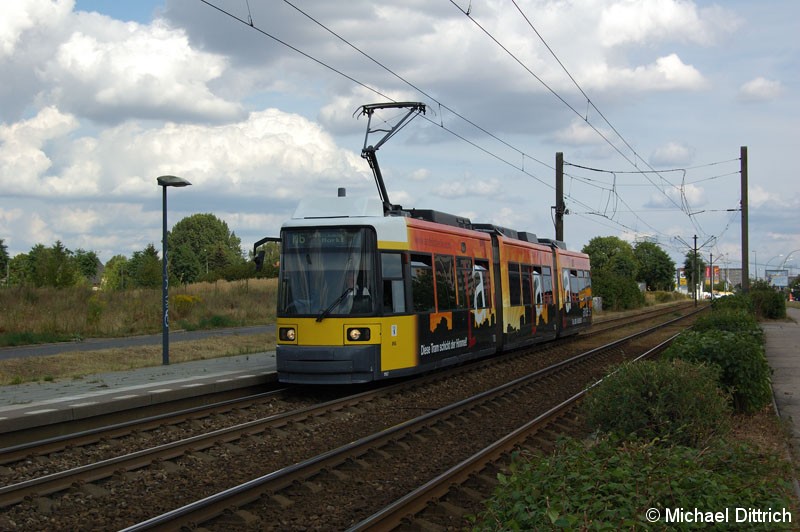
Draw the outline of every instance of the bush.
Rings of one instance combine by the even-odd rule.
[[[735,410],[739,412],[755,412],[771,402],[770,369],[764,353],[763,345],[751,335],[745,335],[719,330],[708,330],[704,332],[689,331],[680,335],[663,354],[668,359],[678,358],[692,362],[712,364],[720,368],[720,386],[731,395]]]
[[[712,307],[715,310],[732,309],[743,310],[754,314],[753,303],[749,296],[740,293],[734,295],[718,298],[714,300]]]
[[[173,299],[173,307],[175,311],[176,318],[181,318],[189,315],[198,304],[202,302],[202,297],[186,294],[178,294]]]
[[[486,510],[476,518],[474,530],[573,530],[668,529],[664,509],[698,509],[702,511],[720,511],[726,508],[792,509],[790,482],[791,467],[777,456],[762,454],[746,447],[719,444],[703,450],[683,446],[661,447],[644,442],[620,443],[612,439],[603,439],[588,446],[578,440],[562,440],[553,456],[535,456],[529,460],[513,462],[509,475],[498,475],[499,483],[494,495],[486,503]],[[793,523],[750,523],[748,530],[790,530]],[[651,507],[660,510],[660,519],[654,523],[647,521],[646,513]]]
[[[659,439],[667,443],[694,446],[703,446],[714,437],[730,430],[728,400],[718,387],[718,368],[692,364],[680,360],[670,361],[662,360],[623,364],[617,371],[607,377],[587,395],[582,408],[590,428],[622,437],[631,437],[648,440]]]
[[[711,313],[705,314],[697,319],[693,326],[693,330],[697,332],[702,332],[719,330],[752,337],[759,344],[764,344],[764,339],[763,332],[753,314],[745,309],[731,308],[714,308]]]
[[[786,303],[784,294],[777,291],[766,282],[759,280],[752,283],[749,293],[745,294],[739,294],[718,299],[714,304],[714,308],[730,308],[734,307],[749,311],[758,318],[777,319],[786,319]]]
[[[645,299],[635,280],[631,278],[604,271],[595,271],[592,276],[592,291],[594,296],[602,297],[604,309],[617,311],[638,308],[644,305]]]
[[[772,289],[767,289],[755,290],[751,291],[750,296],[752,300],[755,313],[757,317],[769,319],[785,319],[787,315],[785,298],[783,294]]]

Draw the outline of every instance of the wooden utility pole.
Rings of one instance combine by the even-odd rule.
[[[694,235],[694,245],[693,268],[693,274],[692,278],[693,286],[693,290],[694,306],[697,307],[698,303],[698,296],[697,285],[699,281],[700,277],[698,269],[698,258],[697,239],[697,235]]]
[[[710,284],[711,301],[713,302],[714,300],[714,280],[713,253],[710,253],[710,267],[709,265],[711,283]]]
[[[748,226],[748,169],[747,146],[740,146],[740,153],[741,175],[741,238],[742,256],[741,260],[742,264],[742,292],[749,292],[749,249]]]
[[[556,200],[554,209],[555,221],[555,239],[558,241],[564,241],[564,233],[563,220],[565,212],[565,207],[563,195],[563,152],[556,152],[556,184],[555,188],[556,192]]]

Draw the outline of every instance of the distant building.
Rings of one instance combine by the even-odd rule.
[[[720,282],[726,282],[730,287],[730,291],[737,287],[740,287],[742,283],[742,268],[731,268],[721,267],[719,270],[719,278]],[[715,277],[715,283],[717,282]]]
[[[742,278],[742,272],[741,268],[732,268],[722,267],[715,265],[713,273],[713,280],[715,287],[721,283],[725,285],[724,291],[732,291],[741,286]],[[678,268],[676,271],[676,281],[677,291],[687,294],[691,292],[691,280],[686,278],[684,268]],[[703,290],[707,292],[711,281],[711,272],[710,267],[706,267]]]

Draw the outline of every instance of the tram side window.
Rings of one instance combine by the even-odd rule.
[[[413,310],[416,312],[434,312],[434,293],[433,276],[432,259],[431,255],[411,254],[411,286]]]
[[[385,314],[401,313],[405,312],[405,288],[403,280],[402,254],[398,253],[381,253],[381,261],[383,281],[383,309]]]
[[[510,297],[510,306],[522,306],[520,270],[520,264],[516,263],[509,263],[508,268],[508,281]]]
[[[527,265],[521,265],[522,274],[521,278],[522,282],[522,303],[527,306],[531,305],[531,295],[532,291],[531,282],[531,267]]]
[[[471,281],[469,285],[469,298],[472,303],[473,308],[480,309],[491,307],[491,294],[489,272],[489,265],[488,261],[476,260],[472,274]]]
[[[585,270],[579,270],[578,272],[579,282],[581,290],[580,297],[583,299],[591,299],[591,285],[590,272]]]
[[[449,310],[456,308],[456,281],[454,271],[454,257],[450,255],[435,255],[437,305],[438,311]]]
[[[542,273],[542,285],[543,299],[545,304],[553,304],[554,300],[552,278],[551,270],[550,267],[542,267],[541,271]]]
[[[472,259],[468,257],[456,257],[456,266],[457,276],[456,281],[458,294],[457,305],[457,309],[466,309],[470,307],[468,293],[473,267]]]
[[[533,303],[536,305],[542,305],[544,302],[544,291],[542,270],[542,266],[532,266],[533,288]]]
[[[578,270],[569,270],[569,282],[570,286],[571,298],[574,301],[578,301],[580,292],[582,287],[582,280],[578,276]]]

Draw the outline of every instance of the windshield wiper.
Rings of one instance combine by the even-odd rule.
[[[332,310],[342,303],[347,296],[353,289],[351,288],[346,288],[342,294],[328,307],[320,313],[316,319],[317,322],[320,322],[332,312]]]

